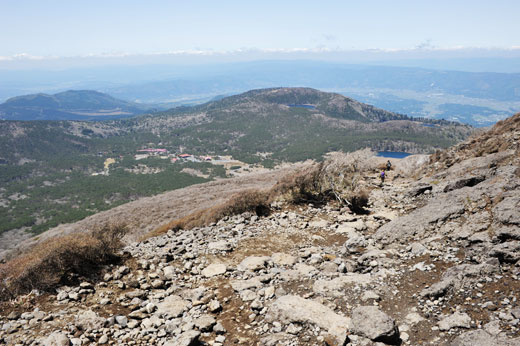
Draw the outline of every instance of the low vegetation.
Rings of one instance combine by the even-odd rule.
[[[59,285],[73,282],[79,278],[95,275],[103,265],[119,261],[118,251],[122,245],[121,239],[127,231],[126,226],[120,224],[114,225],[109,224],[90,232],[64,236],[50,239],[37,245],[28,252],[0,266],[0,300],[7,300],[34,290],[45,291],[51,291]]]
[[[285,176],[277,184],[267,191],[251,190],[236,194],[224,203],[207,209],[199,210],[184,217],[172,221],[159,227],[146,235],[143,239],[161,235],[167,232],[206,226],[216,222],[225,217],[248,212],[255,213],[260,216],[268,215],[270,211],[270,205],[276,201],[292,204],[308,203],[323,204],[331,200],[335,200],[339,203],[348,206],[354,213],[365,213],[368,205],[368,191],[366,185],[361,178],[361,173],[375,169],[369,159],[373,154],[369,149],[348,154],[336,153],[323,162],[314,164],[298,172]]]
[[[228,200],[224,203],[213,207],[197,211],[186,216],[172,221],[159,227],[145,236],[144,239],[160,235],[165,233],[169,230],[190,229],[192,228],[206,226],[218,221],[226,216],[240,214],[246,212],[252,212],[261,215],[265,215],[269,213],[270,196],[268,192],[264,192],[257,190],[250,190],[235,194]]]

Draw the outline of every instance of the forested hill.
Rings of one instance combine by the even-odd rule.
[[[100,120],[115,119],[123,117],[127,117],[143,113],[151,107],[117,99],[109,95],[95,91],[89,90],[70,90],[52,95],[42,93],[13,97],[0,105],[0,119],[11,120]]]

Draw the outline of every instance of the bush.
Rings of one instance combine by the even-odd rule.
[[[89,277],[99,271],[102,265],[113,263],[119,259],[116,251],[122,247],[121,239],[127,231],[126,225],[106,225],[105,226],[87,233],[68,235],[50,239],[37,245],[28,252],[0,266],[0,300],[10,299],[35,289],[43,291],[51,291],[59,285],[66,283],[75,276]]]
[[[289,202],[298,204],[311,202],[316,203],[324,203],[329,197],[326,192],[323,191],[321,182],[323,170],[323,163],[319,163],[311,166],[301,171],[286,176],[271,189],[269,194],[274,198],[278,196],[284,196]]]
[[[364,209],[368,204],[368,193],[362,181],[362,172],[370,171],[374,169],[373,160],[369,160],[373,154],[370,150],[362,150],[356,152],[347,154],[337,153],[332,155],[324,162],[311,166],[305,170],[284,178],[281,182],[274,187],[271,194],[288,195],[290,202],[295,203],[310,202],[325,203],[335,198],[339,203],[348,205],[354,213],[365,213]]]

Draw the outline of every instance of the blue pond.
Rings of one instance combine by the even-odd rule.
[[[295,107],[311,109],[315,109],[317,107],[313,105],[303,104],[290,104],[287,106],[291,107]]]
[[[377,156],[388,158],[398,158],[398,159],[407,157],[408,156],[412,155],[412,154],[404,152],[397,152],[383,151],[377,153]]]

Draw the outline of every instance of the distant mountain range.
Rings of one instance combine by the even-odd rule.
[[[151,108],[150,106],[142,105],[132,102],[120,100],[106,94],[100,92],[89,90],[70,90],[52,95],[41,93],[21,96],[10,98],[4,103],[0,105],[0,119],[9,120],[101,120],[123,118],[143,113]]]
[[[72,89],[91,89],[103,92],[123,100],[141,103],[153,104],[162,109],[183,105],[203,104],[220,95],[234,95],[253,89],[279,87],[310,87],[326,91],[336,92],[383,109],[412,116],[458,121],[477,126],[487,126],[518,112],[520,108],[520,73],[469,72],[411,67],[358,65],[315,61],[292,60],[288,61],[261,61],[183,66],[174,65],[110,66],[58,71],[0,71],[0,100],[13,96],[37,92],[51,93]]]

